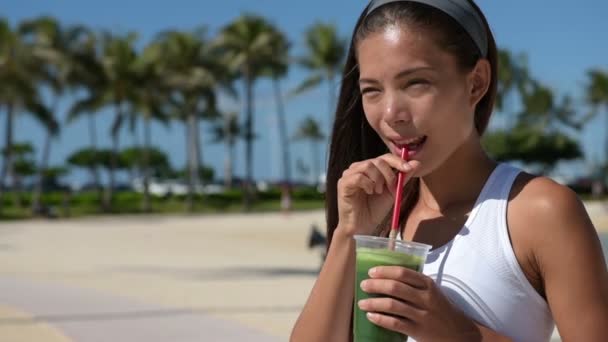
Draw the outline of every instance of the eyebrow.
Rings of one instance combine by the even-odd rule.
[[[393,79],[397,79],[410,75],[419,71],[428,70],[433,70],[433,68],[429,66],[424,66],[420,67],[417,67],[409,69],[406,69],[398,73]],[[367,78],[361,78],[359,81],[360,85],[362,83],[378,83],[378,81],[373,79]]]

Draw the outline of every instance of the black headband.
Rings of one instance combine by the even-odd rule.
[[[372,0],[365,15],[368,16],[375,10],[384,5],[395,2],[414,2],[428,5],[439,10],[447,14],[459,23],[471,37],[479,49],[483,57],[487,57],[488,43],[487,33],[482,20],[478,13],[467,0]]]

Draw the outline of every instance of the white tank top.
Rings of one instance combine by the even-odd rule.
[[[447,297],[469,317],[489,328],[518,342],[546,342],[550,340],[554,327],[554,322],[547,302],[539,295],[526,278],[517,260],[511,245],[507,227],[507,204],[512,185],[520,170],[505,164],[500,164],[489,177],[480,194],[472,211],[465,224],[453,240],[441,247],[432,250],[428,256],[423,272],[435,280]]]

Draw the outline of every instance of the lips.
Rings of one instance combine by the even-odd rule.
[[[424,145],[427,140],[427,136],[420,136],[404,140],[392,140],[393,143],[397,150],[397,154],[403,147],[407,148],[409,152],[409,156],[412,157],[416,154],[420,152]]]
[[[425,143],[427,139],[427,136],[421,136],[417,137],[405,140],[393,140],[393,143],[399,148],[407,147],[409,149],[415,149]]]

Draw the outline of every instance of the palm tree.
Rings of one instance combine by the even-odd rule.
[[[93,31],[83,28],[82,33],[78,38],[74,40],[73,44],[70,48],[70,58],[72,65],[72,70],[69,74],[69,82],[77,89],[84,90],[85,96],[76,101],[69,110],[66,121],[69,124],[82,117],[86,118],[88,122],[88,126],[90,142],[90,146],[89,150],[93,153],[98,149],[97,144],[97,133],[95,115],[104,104],[102,94],[104,91],[107,83],[104,71],[99,55],[98,43],[99,39]],[[99,168],[97,164],[93,164],[90,169],[93,183],[98,193],[99,202],[102,209],[107,209],[108,205],[105,201],[100,180]]]
[[[588,82],[586,88],[586,102],[592,107],[592,111],[589,117],[597,115],[602,111],[602,106],[606,116],[605,149],[605,164],[608,165],[608,70],[593,69],[587,72]]]
[[[526,163],[530,166],[537,166],[539,172],[547,173],[561,160],[572,160],[580,157],[580,149],[577,142],[561,131],[565,126],[576,130],[580,127],[571,99],[568,95],[560,96],[547,86],[534,79],[527,79],[525,87],[519,88],[519,93],[522,109],[515,117],[518,122],[507,129],[491,132],[484,136],[484,145],[490,154],[498,160],[516,160]]]
[[[107,82],[104,91],[100,94],[102,97],[101,102],[105,105],[110,105],[114,106],[115,114],[110,133],[112,138],[112,147],[108,166],[109,182],[106,192],[106,204],[111,207],[115,185],[115,172],[119,167],[118,153],[119,151],[119,133],[125,119],[126,119],[125,106],[136,98],[135,91],[139,85],[135,82],[136,80],[135,68],[137,57],[134,46],[137,36],[133,33],[120,36],[109,33],[105,33],[102,40],[103,52],[101,60]]]
[[[200,145],[200,137],[199,120],[217,117],[216,104],[216,91],[225,74],[224,70],[207,39],[205,29],[200,29],[192,33],[173,31],[165,32],[160,35],[155,46],[149,53],[158,56],[160,70],[164,71],[161,76],[163,85],[168,91],[171,110],[173,116],[184,123],[186,130],[186,142],[188,161],[188,188],[187,207],[188,211],[194,211],[194,191],[201,185],[199,170],[202,161]]]
[[[120,36],[105,32],[100,43],[90,31],[80,43],[75,54],[75,63],[74,82],[87,90],[87,96],[79,101],[73,106],[68,115],[68,122],[72,121],[83,114],[89,115],[90,131],[93,149],[96,149],[96,130],[92,114],[101,108],[110,105],[114,107],[115,113],[114,119],[111,125],[110,134],[112,138],[112,151],[107,165],[109,176],[109,181],[105,193],[102,197],[102,208],[110,211],[115,185],[115,171],[118,167],[119,133],[126,116],[125,112],[127,104],[135,98],[135,89],[137,89],[135,70],[137,55],[133,46],[137,36],[132,33]],[[95,184],[99,184],[98,170],[94,172]]]
[[[131,103],[133,112],[141,113],[134,118],[143,118],[144,140],[144,147],[142,151],[141,168],[143,179],[143,183],[144,195],[142,205],[142,210],[146,212],[150,211],[150,195],[149,191],[150,175],[149,164],[150,166],[151,138],[151,123],[153,119],[167,126],[169,122],[169,118],[164,110],[168,101],[167,92],[163,87],[162,70],[160,70],[161,64],[159,52],[160,48],[157,43],[152,43],[139,55],[135,67],[135,72],[136,82],[141,85],[135,89],[135,97]]]
[[[301,58],[299,62],[302,66],[310,71],[313,74],[307,79],[297,88],[291,93],[296,94],[300,94],[317,86],[324,80],[328,83],[329,89],[329,106],[328,110],[329,120],[329,125],[328,132],[332,131],[334,111],[336,104],[336,77],[341,72],[346,52],[346,41],[338,34],[336,26],[332,24],[322,23],[315,23],[306,33],[306,39],[307,55]]]
[[[224,166],[224,183],[227,188],[231,188],[233,181],[233,163],[235,159],[235,145],[238,139],[243,136],[243,131],[238,122],[238,113],[234,112],[224,113],[221,122],[212,128],[213,143],[218,143],[222,142],[226,144],[226,152]]]
[[[518,116],[518,125],[535,126],[540,131],[557,130],[557,124],[577,130],[582,129],[582,124],[576,116],[576,113],[573,107],[572,98],[568,95],[558,96],[553,90],[546,86],[535,80],[531,80],[525,90],[520,94],[522,102],[522,109]]]
[[[287,75],[289,66],[289,50],[291,46],[283,32],[276,28],[272,28],[273,34],[273,38],[271,42],[272,56],[267,65],[262,67],[262,75],[270,77],[273,83],[274,94],[277,110],[277,129],[279,134],[282,159],[283,179],[284,183],[289,186],[291,179],[291,161],[285,113],[284,98],[281,88],[280,81]]]
[[[499,49],[498,54],[498,68],[497,79],[498,79],[496,100],[495,105],[498,110],[502,112],[512,110],[510,101],[517,93],[521,97],[525,96],[525,92],[534,91],[528,88],[535,82],[531,79],[527,65],[527,57],[524,55],[514,56],[509,50],[503,49]],[[513,120],[506,120],[505,130],[511,127],[516,123],[516,117],[512,116]],[[504,113],[508,115],[511,113]]]
[[[312,170],[312,174],[315,185],[318,181],[319,163],[319,156],[318,143],[322,141],[325,137],[324,133],[321,131],[320,126],[316,120],[310,116],[302,121],[297,130],[293,138],[297,141],[300,140],[307,140],[310,142],[312,162],[313,169]]]
[[[41,103],[39,94],[35,84],[39,80],[44,77],[44,71],[42,65],[35,56],[32,49],[32,45],[23,42],[17,30],[13,30],[5,19],[0,18],[0,107],[6,107],[5,141],[3,164],[0,170],[0,204],[1,202],[7,175],[11,175],[11,180],[15,183],[14,170],[14,165],[12,161],[14,125],[16,115],[23,111],[34,115],[39,121],[48,120],[49,112]]]
[[[60,128],[56,115],[59,100],[69,84],[68,80],[73,64],[70,57],[70,49],[84,31],[82,27],[76,26],[65,29],[54,18],[44,16],[36,19],[22,22],[20,26],[20,31],[24,40],[32,45],[33,54],[45,68],[45,78],[44,83],[48,85],[54,97],[52,104],[48,105],[50,116],[43,122],[47,133],[38,170],[36,186],[32,203],[32,209],[35,214],[42,210],[40,200],[45,181],[44,177],[50,157],[52,138],[58,136]]]
[[[27,142],[15,143],[12,146],[12,154],[14,159],[13,164],[14,168],[13,181],[13,189],[16,206],[22,207],[24,202],[22,196],[22,182],[24,178],[32,176],[36,173],[36,167],[33,161],[33,157],[35,150],[31,143]]]
[[[261,70],[273,57],[272,43],[276,36],[270,24],[262,17],[246,13],[222,29],[216,43],[225,57],[231,70],[237,73],[242,78],[244,87],[246,112],[244,137],[246,141],[246,178],[244,202],[246,211],[250,209],[253,201],[253,153],[254,131],[254,89],[256,81],[261,76]]]

